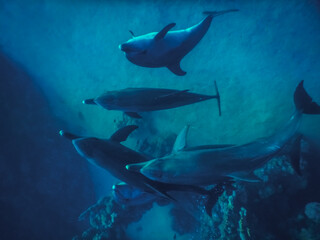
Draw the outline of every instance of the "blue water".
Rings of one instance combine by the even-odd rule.
[[[169,153],[176,135],[187,124],[191,125],[188,141],[188,145],[211,144],[240,144],[273,134],[287,122],[294,110],[292,95],[300,80],[305,80],[305,87],[316,102],[320,102],[320,4],[318,0],[242,1],[169,1],[163,0],[115,1],[33,0],[29,1],[15,0],[8,1],[0,0],[0,59],[1,63],[0,128],[1,224],[0,239],[71,239],[91,227],[89,219],[78,221],[78,216],[101,198],[110,195],[112,184],[119,182],[107,172],[91,165],[78,155],[69,142],[58,136],[58,130],[63,129],[82,135],[107,138],[121,126],[136,123],[140,126],[139,130],[130,136],[125,145],[136,150],[142,149],[155,156]],[[320,147],[320,116],[304,116],[300,132],[312,140],[312,144],[305,143],[303,159],[304,168],[303,177],[296,176],[285,160],[272,160],[261,172],[265,180],[261,185],[242,185],[230,196],[223,196],[215,209],[216,217],[214,221],[206,219],[186,227],[179,220],[188,218],[174,216],[170,206],[160,207],[156,204],[139,219],[127,223],[124,231],[129,239],[174,239],[179,239],[319,239],[319,222],[305,215],[305,206],[311,202],[319,202],[320,192],[316,186],[320,157],[317,151]],[[117,46],[131,38],[128,29],[139,35],[160,30],[169,23],[176,22],[176,29],[182,29],[192,26],[203,19],[202,11],[232,9],[241,10],[215,18],[208,32],[198,45],[181,62],[182,69],[188,73],[180,78],[164,68],[152,69],[136,66],[128,61]],[[117,111],[108,111],[80,103],[84,99],[94,97],[108,90],[116,90],[128,87],[141,87],[185,89],[204,94],[214,94],[214,79],[218,83],[221,95],[222,117],[218,116],[216,102],[210,101],[170,110],[143,114],[144,120],[135,121]]]

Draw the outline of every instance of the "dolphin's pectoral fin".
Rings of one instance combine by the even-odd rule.
[[[138,113],[134,112],[126,112],[124,113],[130,117],[138,119],[141,119],[142,118]]]
[[[216,93],[215,97],[216,97],[218,105],[219,115],[220,117],[221,115],[221,100],[218,88],[216,81],[214,81]]]
[[[187,143],[186,145],[186,140],[189,128],[189,125],[188,125],[184,127],[178,135],[175,141],[172,152],[177,152],[182,150],[186,147]]]
[[[159,32],[158,32],[154,38],[155,40],[159,40],[164,38],[168,31],[176,25],[176,23],[172,23],[170,24],[165,27]]]
[[[135,125],[128,125],[128,126],[121,128],[114,133],[110,138],[110,140],[117,142],[121,142],[126,140],[129,135],[136,129],[139,127]]]
[[[261,178],[260,180],[256,175],[255,176],[253,172],[249,172],[241,171],[239,172],[234,172],[230,174],[226,175],[226,176],[234,179],[237,180],[249,182],[261,182]]]
[[[180,62],[178,62],[167,66],[168,69],[175,74],[179,76],[183,76],[187,73],[186,72],[182,70],[180,66]]]

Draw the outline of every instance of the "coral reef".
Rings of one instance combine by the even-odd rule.
[[[72,205],[75,195],[68,189],[61,194],[57,189],[67,182],[78,189],[76,198],[89,201],[100,183],[105,188],[112,181],[97,181],[97,171],[92,171],[93,182],[100,182],[91,188],[86,167],[81,171],[79,159],[71,154],[72,150],[56,139],[56,126],[47,126],[49,115],[61,119],[61,124],[82,135],[99,136],[109,136],[116,128],[133,123],[139,123],[139,130],[125,143],[155,157],[163,155],[171,151],[176,132],[186,124],[192,124],[189,140],[191,145],[228,143],[239,144],[269,135],[283,125],[293,111],[292,94],[297,83],[302,77],[315,101],[319,101],[320,37],[319,0],[257,1],[213,1],[209,0],[189,1],[142,1],[35,1],[27,4],[22,0],[4,1],[0,2],[0,43],[2,51],[19,63],[39,86],[46,97],[49,106],[44,112],[41,103],[45,100],[32,101],[30,88],[22,81],[12,81],[11,75],[0,83],[14,84],[9,92],[2,88],[4,96],[2,103],[6,111],[2,112],[2,116],[16,115],[4,125],[2,135],[4,143],[8,141],[8,136],[18,136],[10,144],[13,150],[3,145],[5,150],[15,153],[18,145],[20,157],[9,157],[18,161],[2,161],[4,171],[9,183],[17,182],[19,186],[13,187],[3,180],[3,198],[12,197],[19,207],[3,217],[3,225],[6,229],[9,222],[15,234],[29,231],[39,224],[27,225],[33,219],[44,219],[59,213],[50,233],[60,236],[56,231],[66,220],[66,206]],[[169,212],[176,239],[181,240],[187,232],[192,239],[298,239],[319,239],[318,206],[313,202],[319,202],[320,196],[319,183],[320,161],[319,147],[309,148],[307,143],[302,152],[302,176],[297,176],[286,157],[277,157],[254,173],[263,181],[259,183],[239,182],[235,184],[236,189],[222,195],[213,210],[213,217],[209,218],[201,207],[193,214],[174,208]],[[220,10],[232,8],[240,8],[236,14],[214,19],[212,26],[205,37],[192,53],[188,54],[180,65],[189,72],[183,79],[176,77],[166,69],[148,69],[135,66],[125,59],[118,46],[129,38],[128,29],[132,29],[137,35],[159,30],[172,21],[177,23],[175,30],[190,26],[200,21],[204,10]],[[150,87],[186,89],[207,94],[212,93],[215,78],[221,92],[222,116],[218,117],[215,103],[207,102],[168,111],[142,114],[143,121],[132,120],[120,113],[82,105],[80,101],[106,91],[131,87]],[[89,220],[91,227],[76,239],[133,239],[126,235],[125,227],[135,221],[139,221],[144,213],[153,207],[152,203],[133,208],[120,206],[109,196],[102,199],[82,215],[81,219]],[[319,140],[320,127],[318,118],[306,117],[302,125],[303,133]],[[32,193],[38,188],[45,190],[39,195],[49,195],[50,204],[39,208]],[[26,220],[17,227],[16,215],[23,211]],[[69,209],[73,214],[85,201],[78,201]],[[16,164],[19,174],[13,174],[7,163]],[[36,136],[47,140],[40,145],[32,141]],[[42,182],[43,170],[53,168]],[[45,238],[34,231],[31,238]],[[27,136],[27,145],[20,141],[22,135]],[[24,202],[32,203],[33,208],[25,208]],[[34,118],[35,108],[43,113]],[[32,194],[25,194],[24,183],[28,184],[28,191]],[[51,215],[43,214],[43,208],[50,211]],[[24,152],[28,152],[32,157],[26,158]],[[52,185],[47,183],[47,179],[53,179]],[[157,225],[150,221],[149,228]],[[42,125],[45,129],[39,128],[39,120]],[[4,209],[11,205],[2,204]],[[196,204],[201,205],[201,198]]]
[[[114,201],[113,196],[109,196],[101,199],[94,205],[89,208],[84,212],[80,215],[79,220],[89,220],[91,228],[87,230],[80,236],[74,237],[74,240],[101,239],[105,239],[124,240],[128,239],[125,232],[125,229],[130,223],[139,221],[143,215],[147,210],[151,209],[153,203],[151,202],[143,205],[135,206],[130,206],[120,205]]]
[[[305,208],[305,213],[307,217],[317,223],[320,223],[320,203],[316,202],[310,202],[312,203],[308,203]]]
[[[213,209],[212,219],[205,213],[204,204],[205,198],[192,194],[184,194],[181,198],[185,200],[174,204],[169,212],[169,216],[172,220],[171,228],[175,233],[175,239],[201,239],[205,240],[218,239],[239,239],[243,240],[258,239],[294,239],[298,240],[311,239],[319,239],[319,214],[320,204],[316,202],[305,203],[303,199],[315,186],[312,180],[315,174],[309,170],[315,157],[318,162],[320,157],[308,142],[303,143],[301,167],[304,175],[299,177],[291,167],[287,157],[278,157],[273,159],[261,168],[255,171],[256,176],[262,179],[260,183],[235,182],[233,188],[227,189],[220,198]],[[91,207],[79,217],[83,219],[89,219],[91,228],[75,239],[138,239],[131,236],[125,236],[125,229],[130,223],[140,221],[143,215],[153,207],[153,202],[137,206],[126,206],[120,205],[110,196],[102,199],[95,205]],[[153,148],[146,140],[141,143],[144,149],[153,149],[156,154],[164,154],[169,148],[164,140]],[[158,200],[158,204],[163,206],[171,202]]]

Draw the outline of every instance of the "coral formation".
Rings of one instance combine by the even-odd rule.
[[[318,202],[310,202],[312,203],[308,203],[305,208],[305,213],[307,217],[317,223],[320,223],[320,203]]]
[[[185,239],[201,239],[205,240],[218,239],[239,239],[243,240],[258,239],[295,239],[299,240],[306,239],[319,239],[319,203],[311,202],[306,205],[293,200],[300,194],[304,194],[314,186],[308,182],[313,176],[306,174],[302,177],[298,176],[290,166],[286,157],[273,159],[254,173],[261,179],[261,183],[250,183],[236,182],[233,189],[229,189],[221,196],[213,209],[212,219],[206,214],[203,206],[205,198],[188,194],[183,197],[185,201],[189,201],[189,205],[179,202],[170,209],[169,216],[172,220],[172,229],[176,232],[175,239],[183,239],[184,235],[189,237]],[[135,207],[119,205],[110,197],[104,198],[81,215],[80,219],[89,219],[91,228],[76,239],[104,239],[103,237],[110,236],[114,239],[137,239],[131,236],[125,236],[125,229],[130,223],[140,221],[143,215],[153,207],[153,202]],[[309,157],[315,158],[315,149],[310,148],[310,144],[304,142],[302,152],[304,173],[309,167]],[[147,140],[143,142],[143,149],[154,149],[156,154],[165,154],[164,149],[168,149],[165,143],[156,143],[159,148],[150,146]],[[159,205],[165,205],[171,202],[158,200]],[[190,208],[190,203],[194,204],[197,208]],[[280,216],[288,216],[285,222]],[[295,211],[291,207],[296,206]]]

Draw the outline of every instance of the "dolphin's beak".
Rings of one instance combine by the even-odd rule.
[[[126,169],[133,172],[140,172],[140,171],[146,164],[144,161],[143,163],[139,163],[126,165]]]
[[[144,52],[144,50],[142,50],[133,46],[132,44],[124,43],[119,45],[119,49],[125,53],[139,53],[137,54]]]
[[[120,44],[119,47],[120,50],[124,52],[127,52],[129,49],[125,43],[124,44]]]
[[[65,130],[60,130],[59,133],[59,135],[64,137],[70,140],[74,140],[75,139],[80,138],[80,137],[68,132],[64,131]]]

